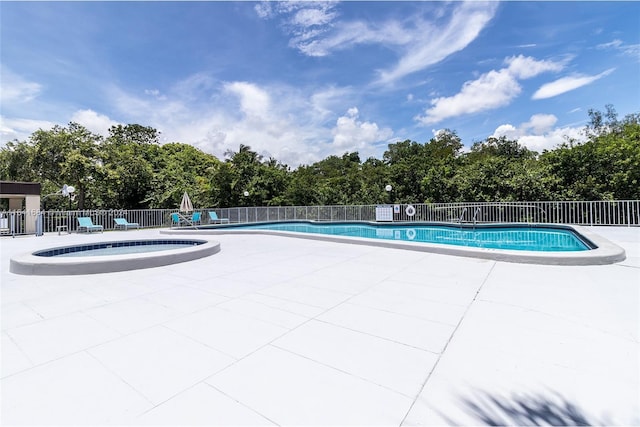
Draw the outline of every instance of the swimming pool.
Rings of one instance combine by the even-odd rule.
[[[220,252],[220,246],[218,242],[200,239],[166,239],[119,240],[70,245],[44,249],[30,253],[22,254],[11,258],[9,271],[16,274],[29,275],[74,275],[103,273],[143,269],[179,263],[199,259]]]
[[[624,260],[626,256],[625,250],[584,227],[559,224],[479,224],[474,226],[467,224],[412,222],[393,223],[367,222],[335,222],[289,221],[242,224],[231,224],[204,226],[177,229],[161,230],[161,234],[185,235],[263,234],[400,249],[511,262],[556,265],[588,265],[609,264]]]
[[[581,238],[569,229],[542,227],[478,227],[472,228],[448,226],[424,225],[413,224],[409,225],[377,225],[354,223],[315,223],[284,222],[241,226],[242,229],[267,230],[303,233],[307,233],[375,239],[410,241],[422,243],[432,243],[494,249],[538,251],[583,251],[592,249],[589,242]]]

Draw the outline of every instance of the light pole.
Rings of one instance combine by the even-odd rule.
[[[249,201],[245,200],[245,218],[247,223],[249,222],[248,219],[248,202]],[[243,193],[243,195],[245,198],[245,199],[249,197],[249,192],[245,190]]]
[[[71,186],[64,184],[61,190],[62,195],[69,198],[69,212],[71,209],[71,201],[74,200],[75,196],[73,193],[75,192],[75,187]]]
[[[387,200],[388,198],[389,203],[391,203],[391,192],[393,188],[392,185],[388,184],[385,187],[385,191],[386,191],[388,195]]]

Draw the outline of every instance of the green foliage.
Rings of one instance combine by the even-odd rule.
[[[183,193],[187,191],[196,207],[216,207],[274,205],[333,205],[430,202],[640,199],[640,114],[633,114],[619,120],[613,107],[607,104],[605,112],[589,110],[590,123],[584,129],[586,140],[581,143],[569,140],[554,149],[538,154],[512,140],[491,137],[473,144],[468,153],[463,152],[463,144],[455,132],[445,129],[425,143],[408,140],[391,143],[381,159],[369,158],[363,162],[357,152],[333,155],[310,165],[303,165],[294,170],[272,158],[265,159],[248,145],[241,144],[237,151],[227,151],[223,162],[191,145],[175,142],[160,145],[160,133],[153,128],[135,124],[113,126],[106,139],[75,123],[34,132],[27,141],[11,141],[0,149],[0,180],[41,181],[44,195],[58,192],[63,184],[74,185],[77,197],[72,208],[178,208]],[[61,197],[50,197],[45,200],[47,208],[67,208],[69,200]],[[393,186],[391,193],[384,190],[387,185]]]

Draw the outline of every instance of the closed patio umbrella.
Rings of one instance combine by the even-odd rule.
[[[180,211],[183,212],[188,212],[186,213],[193,211],[193,206],[189,196],[185,190],[182,199],[180,206]]]

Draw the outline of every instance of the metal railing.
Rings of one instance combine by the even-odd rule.
[[[640,226],[640,200],[624,201],[568,201],[472,203],[399,204],[384,205],[392,211],[391,220],[400,222],[407,221],[465,223],[552,223],[590,225]],[[38,234],[49,232],[77,232],[78,217],[90,217],[94,224],[103,225],[105,230],[116,230],[115,218],[124,218],[129,222],[138,223],[141,228],[171,227],[171,214],[178,209],[142,209],[138,210],[87,210],[65,211],[0,211],[0,234],[7,235]],[[382,205],[342,205],[338,206],[288,206],[213,208],[197,209],[202,215],[202,223],[206,225],[209,211],[215,211],[220,218],[226,218],[232,223],[247,223],[273,221],[307,220],[320,221],[376,221],[376,208]]]

